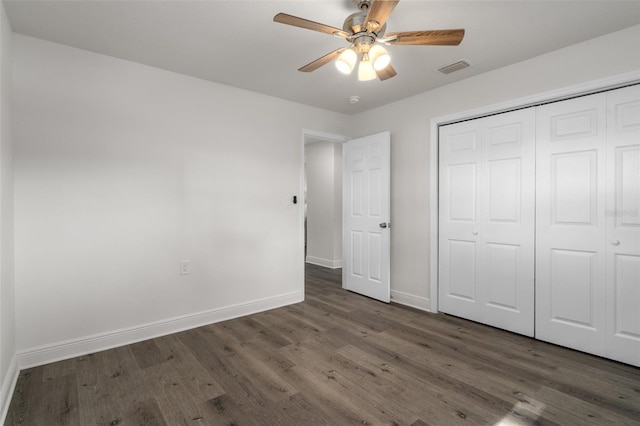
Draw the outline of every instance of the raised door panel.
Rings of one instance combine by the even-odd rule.
[[[382,232],[377,231],[373,231],[368,233],[368,238],[369,248],[368,246],[369,257],[368,280],[375,283],[381,283],[383,279],[383,275],[382,273],[383,267],[381,261],[381,254],[383,250],[383,237]]]
[[[358,218],[363,217],[364,213],[363,199],[364,177],[364,171],[361,169],[354,169],[350,171],[350,188],[351,202],[346,206],[350,209],[349,214],[352,218]]]
[[[546,301],[550,305],[551,321],[577,327],[586,328],[594,331],[597,329],[595,321],[596,302],[595,289],[597,277],[595,273],[596,266],[595,259],[597,254],[593,252],[569,250],[551,249],[550,298]]]
[[[360,230],[352,230],[349,234],[349,238],[347,243],[350,247],[350,251],[352,254],[350,257],[350,261],[345,269],[349,271],[350,275],[358,279],[364,279],[364,269],[363,232]]]
[[[522,221],[520,216],[522,204],[522,175],[521,158],[507,158],[509,159],[492,160],[487,163],[488,171],[488,215],[487,220],[492,223],[513,224],[518,224]]]
[[[347,240],[345,243],[349,248],[347,252],[347,263],[345,269],[354,280],[363,280],[365,276],[364,273],[366,255],[364,253],[363,241],[364,237],[363,220],[365,214],[364,203],[365,174],[363,158],[363,147],[356,147],[344,157],[350,166],[345,174],[348,182],[348,191],[344,191],[348,196],[349,202],[342,207],[346,210],[346,220],[350,223],[352,228],[345,236]]]
[[[619,146],[614,148],[613,160],[615,163],[615,174],[612,178],[614,182],[612,191],[615,198],[613,207],[613,211],[607,210],[614,219],[615,224],[614,227],[618,229],[622,228],[631,232],[640,226],[640,176],[638,173],[640,161],[640,144]]]
[[[552,154],[551,159],[551,226],[563,225],[582,226],[598,226],[595,220],[598,198],[596,181],[597,179],[597,150],[591,150],[574,153]]]
[[[640,309],[638,309],[638,304],[640,300],[640,286],[638,282],[640,278],[640,256],[634,255],[626,255],[616,254],[614,257],[613,280],[612,284],[614,308],[613,323],[613,332],[615,336],[634,342],[640,341]],[[639,355],[637,351],[634,352]]]
[[[459,299],[472,303],[476,303],[476,281],[477,277],[476,272],[476,243],[469,241],[461,241],[449,240],[448,261],[447,265],[448,275],[448,286],[447,297]]]
[[[461,164],[452,164],[448,166],[448,170],[449,184],[445,190],[448,192],[447,196],[449,200],[447,220],[451,222],[461,222],[474,223],[476,220],[477,163],[463,163]]]
[[[607,336],[607,356],[617,360],[640,366],[640,85],[607,92],[608,129],[607,134],[607,203],[605,211],[607,228],[605,244],[607,260]]]
[[[598,128],[604,124],[601,120],[600,106],[596,104],[592,104],[583,110],[571,110],[571,112],[560,111],[549,117],[549,141],[555,143],[565,141],[579,141],[585,139],[597,138],[600,133]],[[576,103],[572,101],[567,101],[551,105],[551,109],[559,110],[555,106],[560,106],[561,111],[566,104],[565,102]]]
[[[516,285],[519,281],[519,269],[518,265],[520,256],[521,247],[517,245],[491,243],[487,245],[487,276],[485,294],[487,306],[512,313],[518,314],[521,312],[519,299],[521,296]]]
[[[536,338],[604,356],[606,347],[604,341],[606,317],[605,300],[606,293],[604,240],[605,234],[604,214],[605,200],[605,149],[606,133],[605,94],[598,94],[538,107],[536,119]]]
[[[377,220],[381,220],[383,216],[382,207],[383,204],[382,199],[382,193],[381,189],[382,185],[382,170],[379,168],[371,168],[368,172],[369,205],[368,210],[369,218]]]

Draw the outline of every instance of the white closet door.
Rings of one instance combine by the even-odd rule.
[[[605,94],[598,94],[546,105],[537,109],[536,146],[536,338],[599,355],[605,355],[605,300],[606,294],[604,241],[606,228],[605,213],[605,140],[606,136],[605,115]]]
[[[479,275],[481,262],[478,245],[480,225],[478,217],[478,196],[481,191],[478,170],[481,166],[481,138],[482,134],[481,119],[468,121],[441,127],[439,131],[439,257],[439,282],[438,299],[440,311],[476,321],[482,321],[480,286],[482,279]]]
[[[607,196],[605,213],[607,229],[607,234],[605,243],[607,263],[606,285],[607,289],[607,333],[606,344],[608,357],[635,365],[640,367],[640,85],[613,91],[607,93],[607,110],[608,116],[607,139]]]
[[[534,112],[532,108],[442,127],[440,131],[440,250],[439,309],[444,312],[533,337],[534,316]]]
[[[535,192],[535,112],[533,108],[487,117],[483,121],[482,197],[480,223],[480,248],[483,257],[480,268],[483,285],[481,290],[484,322],[491,325],[530,336],[534,336],[534,284]]]

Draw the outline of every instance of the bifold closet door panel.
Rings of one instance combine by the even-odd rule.
[[[479,243],[478,230],[480,226],[478,219],[478,196],[480,192],[479,171],[481,160],[481,119],[440,127],[439,142],[439,287],[438,293],[439,311],[478,321],[481,317],[481,307],[479,295],[481,282],[479,271],[480,262],[478,248]]]
[[[606,223],[605,217],[606,159],[606,94],[602,93],[538,107],[536,113],[536,338],[603,356],[606,351],[605,338],[606,316],[605,241]]]
[[[480,268],[482,280],[481,302],[483,307],[484,323],[529,336],[534,335],[534,297],[535,179],[535,112],[533,108],[520,110],[488,117],[482,120],[482,153],[480,215],[479,249],[482,254]]]
[[[607,137],[607,163],[612,166],[607,168],[607,195],[605,215],[607,234],[605,243],[607,263],[607,336],[606,340],[607,356],[617,360],[640,366],[640,85],[607,92],[607,112],[608,116]]]
[[[534,110],[531,108],[442,127],[440,131],[440,268],[439,307],[441,311],[533,337],[534,326]]]

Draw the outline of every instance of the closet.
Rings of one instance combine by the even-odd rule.
[[[439,256],[440,262],[439,307],[441,311],[530,336],[534,334],[534,180],[535,150],[533,108],[522,110],[440,127],[440,189],[439,193],[440,225]]]
[[[640,86],[637,85],[443,126],[439,129],[439,309],[444,312],[575,349],[640,366]]]

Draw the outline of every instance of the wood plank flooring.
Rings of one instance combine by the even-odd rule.
[[[340,271],[307,265],[305,302],[172,335],[22,371],[9,410],[5,425],[415,425],[509,425],[513,424],[584,425],[640,425],[640,369],[563,348],[446,315],[426,313],[394,304],[387,305],[340,289]]]

